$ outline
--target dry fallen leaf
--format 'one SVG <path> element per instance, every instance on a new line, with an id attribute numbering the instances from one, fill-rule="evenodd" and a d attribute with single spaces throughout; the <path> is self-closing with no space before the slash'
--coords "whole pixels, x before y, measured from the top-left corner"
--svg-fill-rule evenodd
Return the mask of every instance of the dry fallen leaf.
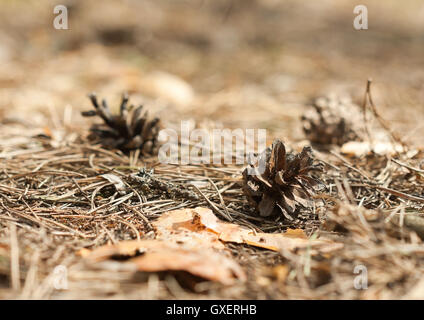
<path id="1" fill-rule="evenodd" d="M 296 249 L 308 247 L 319 247 L 320 252 L 327 252 L 341 248 L 342 244 L 337 243 L 327 240 L 312 240 L 308 239 L 302 230 L 289 230 L 284 233 L 257 233 L 236 224 L 228 223 L 220 221 L 213 213 L 210 209 L 198 207 L 194 209 L 183 209 L 167 212 L 161 215 L 153 224 L 156 229 L 158 236 L 170 240 L 182 230 L 191 231 L 190 236 L 194 232 L 202 236 L 205 241 L 206 246 L 218 247 L 218 239 L 224 242 L 242 243 L 275 251 L 287 250 L 292 251 Z M 216 235 L 216 239 L 207 234 L 212 233 Z"/>
<path id="2" fill-rule="evenodd" d="M 216 281 L 226 284 L 231 284 L 237 279 L 245 282 L 246 276 L 243 270 L 236 262 L 229 258 L 223 253 L 212 249 L 203 247 L 199 248 L 188 247 L 172 242 L 157 240 L 142 240 L 140 241 L 124 241 L 120 242 L 115 245 L 106 245 L 98 248 L 87 254 L 85 253 L 85 258 L 88 263 L 96 267 L 111 267 L 110 262 L 118 259 L 120 264 L 124 270 L 135 270 L 147 272 L 174 271 L 185 271 L 193 275 L 212 281 Z M 113 264 L 113 268 L 117 268 Z"/>
<path id="3" fill-rule="evenodd" d="M 196 276 L 212 281 L 216 281 L 226 284 L 231 284 L 237 279 L 245 282 L 246 276 L 242 268 L 235 261 L 230 258 L 225 250 L 224 242 L 242 243 L 275 251 L 288 250 L 292 251 L 296 249 L 310 247 L 314 249 L 311 254 L 318 252 L 328 252 L 340 248 L 340 244 L 325 240 L 314 240 L 308 239 L 302 230 L 290 230 L 282 234 L 255 233 L 251 230 L 235 224 L 220 221 L 210 209 L 198 207 L 194 209 L 185 209 L 170 211 L 162 214 L 157 220 L 152 223 L 156 232 L 156 240 L 123 241 L 113 245 L 105 245 L 90 252 L 86 250 L 79 251 L 79 255 L 85 258 L 87 262 L 98 267 L 149 272 L 172 271 L 184 271 Z"/>
<path id="4" fill-rule="evenodd" d="M 95 249 L 87 254 L 86 248 L 84 251 L 80 250 L 79 254 L 84 257 L 91 262 L 100 262 L 115 257 L 126 257 L 130 258 L 135 256 L 143 252 L 145 247 L 153 248 L 154 246 L 158 246 L 162 245 L 155 240 L 143 240 L 143 242 L 138 241 L 134 240 L 135 241 L 121 241 L 114 245 L 110 244 L 104 245 Z"/>
<path id="5" fill-rule="evenodd" d="M 152 223 L 156 230 L 156 237 L 159 239 L 181 243 L 191 247 L 212 247 L 218 249 L 225 249 L 224 244 L 219 239 L 216 233 L 207 230 L 201 220 L 199 215 L 195 214 L 191 209 L 184 209 L 167 212 L 162 214 L 161 217 Z M 215 219 L 216 217 L 212 214 Z"/>
<path id="6" fill-rule="evenodd" d="M 172 271 L 185 271 L 199 277 L 213 281 L 217 281 L 226 284 L 232 284 L 236 278 L 245 281 L 246 277 L 244 272 L 240 266 L 233 260 L 220 253 L 210 249 L 205 250 L 204 248 L 198 249 L 194 249 L 176 248 L 172 246 L 161 248 L 161 250 L 146 253 L 132 260 L 132 262 L 136 264 L 139 271 L 153 272 L 174 270 Z"/>

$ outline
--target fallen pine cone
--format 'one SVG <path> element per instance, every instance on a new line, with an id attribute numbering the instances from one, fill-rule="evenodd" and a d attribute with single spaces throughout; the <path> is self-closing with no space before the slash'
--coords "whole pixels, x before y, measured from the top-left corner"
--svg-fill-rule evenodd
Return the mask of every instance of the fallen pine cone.
<path id="1" fill-rule="evenodd" d="M 99 104 L 96 96 L 93 92 L 89 97 L 95 110 L 85 111 L 81 113 L 83 116 L 88 117 L 98 116 L 103 119 L 104 124 L 95 124 L 90 129 L 94 137 L 99 138 L 102 144 L 107 147 L 117 148 L 125 152 L 138 149 L 144 154 L 155 154 L 157 150 L 159 127 L 159 119 L 155 118 L 150 120 L 146 111 L 142 114 L 143 106 L 141 105 L 133 110 L 133 106 L 127 107 L 129 98 L 125 93 L 122 97 L 122 101 L 120 107 L 120 113 L 117 115 L 112 115 L 108 106 L 107 102 L 103 99 L 101 104 Z"/>
<path id="2" fill-rule="evenodd" d="M 361 130 L 357 125 L 363 122 L 361 115 L 360 107 L 354 104 L 349 100 L 330 97 L 323 97 L 317 99 L 309 110 L 302 116 L 303 128 L 305 134 L 308 140 L 314 143 L 325 145 L 335 144 L 336 145 L 341 145 L 349 141 L 361 140 Z"/>
<path id="3" fill-rule="evenodd" d="M 243 190 L 248 199 L 255 207 L 261 216 L 265 217 L 273 215 L 283 214 L 286 219 L 293 220 L 298 213 L 299 207 L 308 207 L 310 200 L 314 193 L 314 186 L 318 185 L 320 181 L 310 175 L 313 171 L 321 171 L 321 166 L 313 163 L 313 159 L 311 156 L 312 151 L 310 147 L 304 147 L 300 154 L 287 153 L 284 145 L 282 141 L 278 139 L 272 143 L 272 148 L 268 148 L 260 154 L 255 164 L 251 165 L 243 171 L 244 186 Z M 261 167 L 264 169 L 262 173 L 260 171 Z"/>

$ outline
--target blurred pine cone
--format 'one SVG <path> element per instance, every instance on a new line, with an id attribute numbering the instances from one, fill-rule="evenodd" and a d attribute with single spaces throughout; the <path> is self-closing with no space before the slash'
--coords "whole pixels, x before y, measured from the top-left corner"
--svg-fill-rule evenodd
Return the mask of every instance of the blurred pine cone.
<path id="1" fill-rule="evenodd" d="M 309 202 L 314 193 L 314 186 L 318 185 L 320 181 L 310 175 L 313 171 L 321 171 L 321 166 L 314 163 L 313 159 L 311 155 L 312 151 L 310 147 L 304 147 L 300 154 L 287 153 L 284 145 L 282 141 L 277 139 L 272 143 L 272 148 L 268 148 L 260 154 L 255 164 L 251 165 L 243 171 L 244 185 L 243 189 L 245 194 L 249 200 L 255 207 L 259 214 L 264 217 L 273 215 L 282 214 L 290 221 L 297 215 L 299 207 L 305 207 L 309 206 Z M 261 167 L 263 172 L 260 171 Z"/>
<path id="2" fill-rule="evenodd" d="M 360 140 L 361 130 L 358 124 L 362 122 L 360 107 L 354 104 L 348 99 L 342 99 L 335 97 L 323 97 L 316 99 L 312 107 L 302 117 L 303 129 L 308 140 L 314 143 L 325 145 L 333 144 L 337 145 L 341 145 L 349 141 Z"/>
<path id="3" fill-rule="evenodd" d="M 147 111 L 142 113 L 143 109 L 142 105 L 134 109 L 132 105 L 128 107 L 128 95 L 124 94 L 122 100 L 120 107 L 120 113 L 117 115 L 112 115 L 107 103 L 103 98 L 101 106 L 98 102 L 96 94 L 92 93 L 89 97 L 95 110 L 85 111 L 81 113 L 83 116 L 88 117 L 98 116 L 103 119 L 104 124 L 95 124 L 89 129 L 95 138 L 99 138 L 102 144 L 107 147 L 117 148 L 125 152 L 136 149 L 140 149 L 143 154 L 155 154 L 157 151 L 159 128 L 159 118 L 149 119 Z"/>

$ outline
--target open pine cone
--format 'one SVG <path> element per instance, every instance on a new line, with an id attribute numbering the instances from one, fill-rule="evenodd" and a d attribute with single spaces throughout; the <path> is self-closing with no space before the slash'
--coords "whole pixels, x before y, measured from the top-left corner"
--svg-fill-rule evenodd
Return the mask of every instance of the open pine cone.
<path id="1" fill-rule="evenodd" d="M 360 140 L 361 134 L 361 130 L 357 124 L 362 123 L 360 107 L 354 104 L 348 99 L 342 99 L 335 97 L 323 97 L 316 99 L 312 107 L 302 117 L 303 129 L 308 140 L 314 143 L 325 145 L 333 144 L 337 145 L 341 145 L 349 141 Z"/>
<path id="2" fill-rule="evenodd" d="M 117 148 L 125 152 L 132 150 L 138 149 L 142 150 L 142 154 L 154 154 L 157 150 L 159 127 L 159 118 L 149 120 L 147 111 L 143 112 L 143 106 L 141 105 L 133 110 L 133 106 L 127 107 L 129 98 L 125 93 L 122 97 L 122 101 L 120 107 L 120 113 L 117 115 L 112 115 L 108 106 L 107 102 L 103 99 L 101 104 L 99 104 L 96 96 L 93 92 L 89 97 L 95 110 L 82 112 L 82 116 L 89 117 L 98 116 L 103 119 L 104 124 L 95 124 L 90 129 L 93 135 L 100 140 L 103 145 L 107 147 Z"/>
<path id="3" fill-rule="evenodd" d="M 321 171 L 321 166 L 313 163 L 313 159 L 311 156 L 312 151 L 310 147 L 304 147 L 300 154 L 287 153 L 284 145 L 282 141 L 278 139 L 272 143 L 272 148 L 268 148 L 260 154 L 255 164 L 251 165 L 243 171 L 244 185 L 243 190 L 250 202 L 254 205 L 259 214 L 264 217 L 274 215 L 283 214 L 286 219 L 291 220 L 296 216 L 300 207 L 307 207 L 315 191 L 313 187 L 317 185 L 321 182 L 310 175 L 313 171 Z M 259 170 L 263 168 L 263 173 Z"/>

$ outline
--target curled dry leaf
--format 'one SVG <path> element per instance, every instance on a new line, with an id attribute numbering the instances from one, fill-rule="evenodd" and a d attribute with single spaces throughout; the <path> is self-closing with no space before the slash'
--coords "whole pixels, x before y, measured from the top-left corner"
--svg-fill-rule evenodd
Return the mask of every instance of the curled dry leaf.
<path id="1" fill-rule="evenodd" d="M 158 251 L 153 251 L 133 259 L 132 262 L 136 264 L 138 270 L 143 271 L 150 272 L 167 271 L 171 270 L 176 271 L 185 271 L 199 277 L 213 281 L 217 281 L 226 284 L 232 284 L 235 279 L 246 280 L 246 275 L 239 265 L 233 260 L 213 250 L 197 249 L 174 248 L 173 246 L 169 246 Z"/>
<path id="2" fill-rule="evenodd" d="M 185 209 L 170 211 L 162 214 L 157 220 L 152 223 L 155 229 L 157 238 L 155 240 L 123 241 L 113 245 L 106 245 L 89 252 L 86 249 L 78 253 L 90 264 L 96 267 L 112 268 L 116 270 L 135 270 L 147 272 L 172 271 L 184 271 L 201 278 L 226 284 L 232 284 L 235 280 L 246 281 L 246 276 L 242 268 L 235 261 L 228 257 L 224 244 L 226 242 L 242 243 L 275 251 L 290 250 L 312 247 L 311 254 L 328 252 L 340 248 L 341 244 L 326 240 L 309 240 L 302 230 L 290 230 L 282 234 L 255 233 L 251 230 L 235 224 L 220 221 L 210 209 L 199 207 L 194 209 Z"/>
<path id="3" fill-rule="evenodd" d="M 219 247 L 219 242 L 227 242 L 242 243 L 275 251 L 287 250 L 291 251 L 298 249 L 309 247 L 316 249 L 314 252 L 327 252 L 341 248 L 342 244 L 337 243 L 327 240 L 311 240 L 307 238 L 303 231 L 299 229 L 293 230 L 289 230 L 284 233 L 257 233 L 236 224 L 228 223 L 220 221 L 213 213 L 210 209 L 198 207 L 194 209 L 184 209 L 172 211 L 165 213 L 157 220 L 152 224 L 156 229 L 158 237 L 169 241 L 182 230 L 191 231 L 191 236 L 194 232 L 203 236 L 205 246 Z M 193 239 L 198 239 L 194 236 Z"/>
<path id="4" fill-rule="evenodd" d="M 170 211 L 162 214 L 161 217 L 152 223 L 153 226 L 156 230 L 157 239 L 161 239 L 163 240 L 177 242 L 186 246 L 198 248 L 199 247 L 211 247 L 217 249 L 225 249 L 225 247 L 216 234 L 207 229 L 202 221 L 202 216 L 193 210 L 197 210 L 201 213 L 205 210 L 203 218 L 207 217 L 208 212 L 217 220 L 214 214 L 209 209 L 203 208 L 197 208 L 195 209 L 185 209 Z"/>
<path id="5" fill-rule="evenodd" d="M 118 260 L 122 270 L 134 270 L 146 272 L 175 271 L 184 271 L 201 278 L 226 284 L 231 284 L 237 279 L 244 281 L 246 280 L 246 275 L 240 266 L 234 261 L 222 253 L 209 248 L 196 248 L 183 246 L 173 242 L 157 240 L 143 240 L 139 241 L 124 241 L 120 242 L 115 245 L 106 245 L 98 248 L 87 254 L 85 252 L 85 258 L 88 263 L 96 267 L 110 267 L 113 259 Z M 113 268 L 118 269 L 114 264 Z"/>
<path id="6" fill-rule="evenodd" d="M 112 245 L 110 244 L 99 247 L 94 250 L 89 252 L 85 249 L 79 251 L 79 254 L 84 257 L 90 262 L 94 263 L 104 261 L 111 258 L 116 257 L 125 257 L 130 258 L 143 253 L 145 251 L 145 247 L 153 248 L 156 246 L 161 246 L 161 244 L 154 240 L 143 240 L 143 242 L 139 241 L 121 241 L 116 244 Z"/>

